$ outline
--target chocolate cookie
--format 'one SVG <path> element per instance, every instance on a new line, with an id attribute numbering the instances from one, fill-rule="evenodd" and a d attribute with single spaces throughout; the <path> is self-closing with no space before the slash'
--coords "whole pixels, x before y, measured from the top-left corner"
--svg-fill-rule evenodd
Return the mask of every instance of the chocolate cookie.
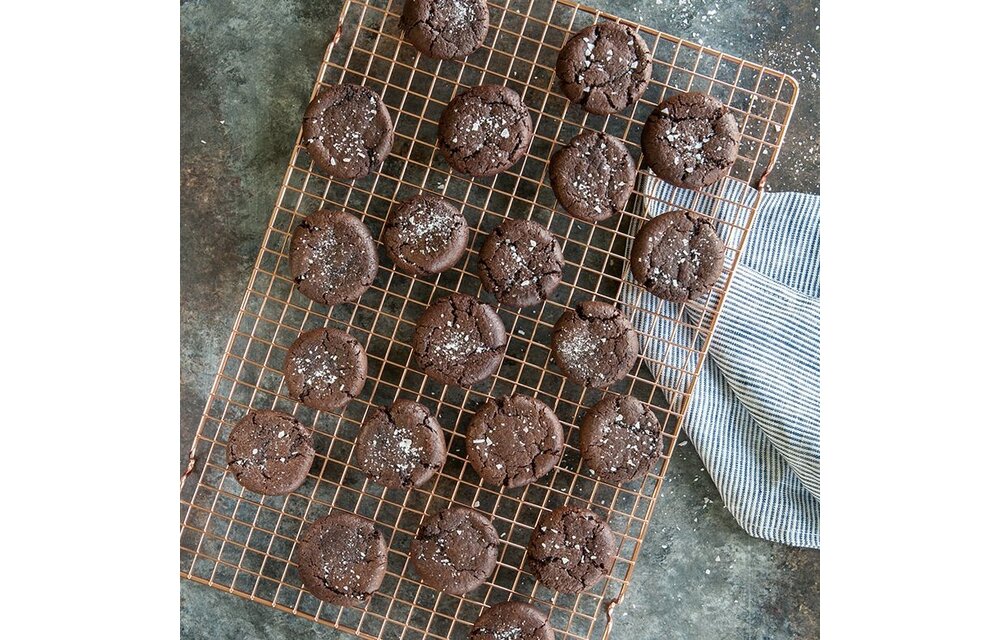
<path id="1" fill-rule="evenodd" d="M 705 94 L 692 92 L 675 95 L 663 102 L 650 114 L 644 127 L 641 140 L 644 156 L 656 175 L 673 185 L 684 188 L 699 189 L 713 184 L 724 177 L 737 158 L 740 135 L 736 119 L 724 104 Z"/>
<path id="2" fill-rule="evenodd" d="M 393 138 L 393 125 L 388 111 L 379 96 L 367 87 L 350 84 L 341 84 L 322 90 L 312 101 L 305 112 L 303 126 L 303 143 L 316 166 L 330 177 L 347 180 L 364 177 L 377 168 L 386 158 L 392 146 Z"/>
<path id="3" fill-rule="evenodd" d="M 377 273 L 378 260 L 374 241 L 366 225 L 356 217 L 344 211 L 318 210 L 300 223 L 293 232 L 290 250 L 290 271 L 297 288 L 302 294 L 317 302 L 328 305 L 356 301 L 373 282 Z"/>
<path id="4" fill-rule="evenodd" d="M 227 461 L 229 470 L 241 485 L 256 493 L 267 495 L 281 495 L 290 493 L 299 487 L 307 477 L 315 455 L 311 433 L 291 416 L 279 412 L 267 410 L 252 410 L 233 427 L 227 442 Z"/>
<path id="5" fill-rule="evenodd" d="M 492 573 L 496 565 L 499 536 L 487 517 L 469 508 L 457 506 L 443 510 L 422 522 L 410 546 L 410 559 L 416 572 L 427 585 L 450 594 L 459 595 L 469 592 L 483 583 Z"/>
<path id="6" fill-rule="evenodd" d="M 463 214 L 443 198 L 431 195 L 418 195 L 404 201 L 391 210 L 386 220 L 383 241 L 388 257 L 403 271 L 412 275 L 425 275 L 441 273 L 449 269 L 461 258 L 468 243 L 469 229 Z"/>
<path id="7" fill-rule="evenodd" d="M 637 234 L 631 253 L 631 270 L 634 277 L 643 287 L 658 297 L 674 302 L 682 302 L 696 297 L 709 290 L 721 275 L 724 264 L 724 246 L 714 230 L 709 220 L 690 213 L 679 211 L 669 211 L 644 223 Z"/>
<path id="8" fill-rule="evenodd" d="M 601 577 L 610 573 L 615 553 L 615 541 L 610 527 L 594 513 L 585 509 L 563 506 L 555 509 L 542 519 L 532 534 L 527 551 L 527 566 L 541 583 L 552 590 L 568 593 L 580 593 L 596 583 Z"/>
<path id="9" fill-rule="evenodd" d="M 447 450 L 442 429 L 435 416 L 424 405 L 408 400 L 397 400 L 387 410 L 378 406 L 364 422 L 356 441 L 355 454 L 356 463 L 372 481 L 389 488 L 407 488 L 420 485 L 431 477 L 444 463 Z"/>
<path id="10" fill-rule="evenodd" d="M 561 205 L 573 216 L 586 221 L 597 222 L 622 213 L 626 206 L 636 178 L 636 165 L 621 139 L 604 133 L 589 131 L 578 135 L 556 153 L 549 164 L 549 177 L 554 192 Z"/>
<path id="11" fill-rule="evenodd" d="M 469 387 L 495 374 L 503 359 L 507 338 L 503 322 L 491 307 L 468 295 L 455 293 L 440 297 L 432 302 L 418 320 L 414 331 L 413 346 L 414 357 L 419 367 L 428 375 L 439 382 Z"/>
<path id="12" fill-rule="evenodd" d="M 400 27 L 406 39 L 419 51 L 433 58 L 442 59 L 464 58 L 479 48 L 484 42 L 489 26 L 489 11 L 485 0 L 407 0 L 400 17 Z"/>
<path id="13" fill-rule="evenodd" d="M 479 253 L 478 273 L 483 286 L 494 295 L 499 303 L 515 306 L 532 306 L 542 303 L 555 289 L 562 278 L 563 257 L 560 245 L 546 229 L 539 224 L 526 220 L 507 219 L 495 228 L 485 241 Z"/>
<path id="14" fill-rule="evenodd" d="M 577 305 L 575 309 L 566 311 L 554 325 L 552 337 L 552 348 L 557 364 L 567 377 L 580 384 L 598 388 L 610 386 L 625 377 L 634 365 L 638 355 L 638 335 L 622 310 L 613 305 L 598 301 L 586 301 Z"/>
<path id="15" fill-rule="evenodd" d="M 554 633 L 545 616 L 540 610 L 523 602 L 509 601 L 495 605 L 479 616 L 468 636 L 469 640 L 554 640 Z"/>
<path id="16" fill-rule="evenodd" d="M 311 408 L 326 411 L 333 411 L 345 405 L 362 390 L 367 374 L 367 356 L 359 342 L 345 332 L 331 328 L 318 328 L 300 335 L 289 348 L 284 365 L 284 375 L 291 397 Z"/>
<path id="17" fill-rule="evenodd" d="M 315 520 L 306 530 L 298 542 L 295 561 L 301 578 L 307 590 L 321 600 L 341 606 L 363 606 L 382 583 L 387 564 L 387 546 L 386 539 L 373 522 L 350 513 L 336 512 Z"/>
<path id="18" fill-rule="evenodd" d="M 662 452 L 661 426 L 652 410 L 632 396 L 607 396 L 594 405 L 583 418 L 580 433 L 580 449 L 582 458 L 601 480 L 617 484 L 628 482 L 646 475 Z"/>
<path id="19" fill-rule="evenodd" d="M 619 112 L 639 99 L 650 81 L 652 70 L 652 60 L 648 47 L 640 35 L 631 27 L 613 22 L 602 22 L 582 29 L 568 41 L 559 54 L 556 70 L 563 92 L 571 102 L 579 104 L 588 112 L 603 115 Z"/>
<path id="20" fill-rule="evenodd" d="M 438 139 L 441 150 L 450 166 L 457 171 L 479 177 L 491 176 L 503 172 L 521 159 L 528 152 L 533 128 L 531 116 L 517 93 L 503 85 L 479 85 L 456 96 L 445 109 L 439 124 Z"/>
<path id="21" fill-rule="evenodd" d="M 469 462 L 487 483 L 508 487 L 518 487 L 531 483 L 548 473 L 560 460 L 564 442 L 562 425 L 552 410 L 539 399 L 520 394 L 487 400 L 469 422 L 466 435 L 466 445 Z"/>

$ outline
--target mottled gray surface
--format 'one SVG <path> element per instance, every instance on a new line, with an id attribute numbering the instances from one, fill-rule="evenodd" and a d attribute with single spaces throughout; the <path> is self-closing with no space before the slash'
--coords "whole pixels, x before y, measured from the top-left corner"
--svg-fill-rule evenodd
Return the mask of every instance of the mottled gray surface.
<path id="1" fill-rule="evenodd" d="M 341 4 L 339 0 L 207 0 L 181 4 L 181 419 L 180 460 L 183 465 L 234 319 L 281 180 L 323 50 L 332 33 Z M 624 604 L 616 610 L 613 638 L 642 640 L 655 638 L 756 639 L 811 638 L 819 636 L 819 553 L 765 542 L 746 535 L 727 512 L 694 450 L 690 445 L 677 448 Z M 819 17 L 817 0 L 742 1 L 648 0 L 638 5 L 625 0 L 591 0 L 588 4 L 792 74 L 801 84 L 800 100 L 778 165 L 769 180 L 771 189 L 819 192 Z M 344 634 L 182 579 L 181 584 L 181 636 L 187 638 L 348 638 Z"/>

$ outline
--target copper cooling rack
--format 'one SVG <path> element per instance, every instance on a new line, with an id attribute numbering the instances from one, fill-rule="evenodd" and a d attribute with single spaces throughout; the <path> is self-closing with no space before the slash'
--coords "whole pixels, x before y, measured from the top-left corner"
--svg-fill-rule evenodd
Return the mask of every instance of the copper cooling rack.
<path id="1" fill-rule="evenodd" d="M 364 84 L 379 92 L 394 119 L 395 141 L 391 155 L 375 174 L 353 182 L 332 181 L 315 171 L 299 137 L 192 449 L 192 465 L 181 484 L 180 576 L 367 638 L 463 638 L 485 606 L 512 599 L 526 600 L 546 611 L 558 638 L 607 638 L 611 628 L 611 611 L 626 590 L 717 315 L 758 205 L 757 192 L 774 164 L 798 94 L 795 81 L 786 75 L 577 4 L 536 0 L 490 1 L 490 28 L 485 45 L 464 61 L 436 61 L 420 55 L 400 37 L 397 26 L 403 0 L 346 1 L 317 77 L 313 95 L 323 86 L 344 82 Z M 741 152 L 729 178 L 684 203 L 713 217 L 727 246 L 725 272 L 711 294 L 680 309 L 654 304 L 640 308 L 630 303 L 626 247 L 649 203 L 634 193 L 627 214 L 597 225 L 573 219 L 559 209 L 545 175 L 550 154 L 583 129 L 602 130 L 624 139 L 637 160 L 642 126 L 650 111 L 667 95 L 684 90 L 707 91 L 730 106 L 742 127 Z M 498 375 L 472 389 L 441 385 L 425 377 L 412 362 L 410 344 L 415 320 L 430 301 L 447 292 L 462 291 L 492 302 L 475 275 L 476 251 L 487 234 L 506 217 L 529 218 L 546 226 L 561 241 L 566 262 L 563 281 L 553 298 L 534 309 L 499 309 L 511 339 Z M 376 281 L 357 304 L 329 308 L 309 301 L 295 290 L 288 275 L 287 252 L 292 230 L 303 217 L 322 207 L 343 208 L 363 218 L 377 239 L 389 208 L 417 192 L 439 193 L 460 205 L 474 231 L 468 251 L 455 268 L 433 279 L 407 277 L 382 256 Z M 665 427 L 665 454 L 644 479 L 619 488 L 595 480 L 580 463 L 576 424 L 603 393 L 570 383 L 550 360 L 551 327 L 564 310 L 592 298 L 624 303 L 647 348 L 665 348 L 668 358 L 645 360 L 608 392 L 629 393 L 652 407 Z M 557 470 L 525 488 L 501 491 L 483 484 L 465 460 L 464 424 L 486 398 L 516 391 L 536 396 L 553 407 L 567 431 L 567 449 Z M 572 33 L 599 20 L 621 21 L 638 28 L 654 55 L 653 79 L 641 102 L 621 114 L 598 118 L 570 105 L 558 90 L 553 71 L 559 50 Z M 520 92 L 536 126 L 529 155 L 509 171 L 492 178 L 472 180 L 451 171 L 435 148 L 437 120 L 458 90 L 486 82 L 504 83 Z M 390 541 L 388 571 L 380 589 L 365 608 L 341 608 L 320 602 L 303 589 L 291 556 L 304 525 L 336 508 L 374 519 Z M 367 480 L 351 461 L 358 428 L 373 406 L 389 404 L 397 398 L 418 399 L 438 414 L 449 444 L 447 463 L 431 482 L 409 491 L 388 490 Z M 409 543 L 422 518 L 452 504 L 469 505 L 490 516 L 502 539 L 497 569 L 486 584 L 459 598 L 422 586 L 407 562 Z M 524 566 L 525 548 L 539 516 L 565 503 L 587 506 L 605 517 L 615 532 L 619 550 L 610 576 L 580 595 L 557 594 L 538 584 Z M 251 408 L 274 408 L 291 414 L 314 431 L 317 457 L 306 483 L 290 496 L 266 498 L 243 489 L 226 471 L 225 444 L 231 425 Z M 301 332 L 324 324 L 347 330 L 367 348 L 370 375 L 360 396 L 337 415 L 310 410 L 287 397 L 281 372 L 286 349 Z M 669 330 L 649 333 L 650 319 Z"/>

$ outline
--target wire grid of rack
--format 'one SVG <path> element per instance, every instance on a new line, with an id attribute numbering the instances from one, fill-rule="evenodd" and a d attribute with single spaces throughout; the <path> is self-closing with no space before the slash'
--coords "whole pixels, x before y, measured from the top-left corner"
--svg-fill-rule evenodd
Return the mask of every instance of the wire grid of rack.
<path id="1" fill-rule="evenodd" d="M 546 612 L 558 638 L 608 637 L 612 610 L 627 587 L 712 330 L 758 204 L 760 188 L 774 164 L 797 97 L 797 83 L 786 75 L 568 1 L 518 0 L 489 3 L 491 27 L 484 46 L 463 61 L 440 61 L 421 56 L 400 38 L 397 23 L 403 0 L 346 1 L 313 90 L 344 81 L 367 85 L 380 93 L 394 120 L 395 138 L 392 154 L 373 175 L 351 182 L 332 181 L 314 170 L 300 132 L 237 319 L 192 448 L 192 465 L 181 483 L 181 576 L 366 638 L 461 638 L 486 606 L 511 599 L 527 600 Z M 690 90 L 706 91 L 730 106 L 742 130 L 739 156 L 728 179 L 695 195 L 696 208 L 712 216 L 726 244 L 725 271 L 711 293 L 680 308 L 623 300 L 629 278 L 626 250 L 650 203 L 634 192 L 625 215 L 596 224 L 575 220 L 560 210 L 545 177 L 550 155 L 583 129 L 602 130 L 622 138 L 637 159 L 642 126 L 651 110 L 670 93 Z M 490 231 L 506 217 L 529 218 L 546 226 L 561 242 L 566 262 L 562 284 L 544 305 L 530 309 L 499 308 L 510 338 L 498 375 L 470 389 L 437 384 L 415 367 L 409 347 L 415 321 L 430 300 L 457 290 L 493 302 L 476 277 L 476 250 Z M 288 275 L 287 252 L 292 231 L 303 217 L 322 207 L 346 209 L 362 218 L 377 238 L 391 206 L 420 191 L 441 194 L 462 208 L 473 231 L 467 252 L 454 268 L 434 278 L 412 278 L 396 270 L 383 255 L 375 282 L 357 303 L 330 308 L 311 302 L 296 291 Z M 565 425 L 567 446 L 557 470 L 526 487 L 507 491 L 483 484 L 465 460 L 464 425 L 486 398 L 516 391 L 536 396 L 550 405 Z M 666 339 L 640 329 L 641 342 L 660 341 L 672 356 L 655 362 L 643 358 L 627 378 L 606 391 L 588 390 L 567 380 L 549 358 L 551 326 L 566 309 L 592 298 L 623 304 L 638 329 L 637 313 L 669 326 Z M 435 148 L 437 120 L 445 106 L 461 89 L 487 82 L 504 83 L 521 93 L 536 126 L 528 156 L 505 173 L 484 180 L 453 173 Z M 388 572 L 379 590 L 365 608 L 343 608 L 322 603 L 303 589 L 292 558 L 295 543 L 306 524 L 336 508 L 372 518 L 389 538 Z M 621 21 L 639 29 L 654 57 L 653 78 L 640 103 L 609 117 L 590 116 L 563 98 L 553 72 L 559 50 L 574 32 L 599 20 Z M 449 453 L 442 471 L 426 484 L 408 491 L 388 490 L 367 480 L 352 461 L 354 439 L 369 410 L 399 398 L 417 399 L 436 412 L 445 430 Z M 422 586 L 406 559 L 410 541 L 423 517 L 456 503 L 488 513 L 502 538 L 497 569 L 486 584 L 459 598 Z M 590 508 L 606 519 L 614 531 L 619 550 L 610 575 L 580 595 L 557 594 L 538 584 L 524 566 L 526 545 L 541 514 L 566 503 Z M 290 496 L 264 497 L 244 490 L 226 470 L 225 444 L 230 427 L 251 408 L 272 408 L 292 414 L 313 431 L 317 456 L 307 482 Z M 621 487 L 599 482 L 580 463 L 577 426 L 585 411 L 606 393 L 629 393 L 651 406 L 664 426 L 665 453 L 646 477 Z M 301 332 L 322 325 L 346 329 L 366 347 L 370 374 L 362 393 L 337 415 L 312 410 L 291 400 L 284 391 L 282 371 L 286 349 Z M 644 168 L 637 185 L 651 178 Z"/>

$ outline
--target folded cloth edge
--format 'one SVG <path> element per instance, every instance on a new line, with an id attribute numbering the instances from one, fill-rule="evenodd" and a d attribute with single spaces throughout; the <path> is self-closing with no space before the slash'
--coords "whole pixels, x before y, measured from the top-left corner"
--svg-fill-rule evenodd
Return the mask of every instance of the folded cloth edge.
<path id="1" fill-rule="evenodd" d="M 800 392 L 817 397 L 806 428 L 797 440 L 781 442 L 781 424 L 762 423 L 747 407 L 753 404 L 738 383 L 733 386 L 723 370 L 727 368 L 725 344 L 726 323 L 737 309 L 731 296 L 723 307 L 699 382 L 695 387 L 685 423 L 689 438 L 704 461 L 729 510 L 750 535 L 799 546 L 819 547 L 818 303 L 819 289 L 819 196 L 788 192 L 762 193 L 756 219 L 728 293 L 740 292 L 744 276 L 756 284 L 805 300 L 811 311 L 815 301 L 815 324 L 797 328 L 809 333 L 806 360 L 815 362 L 815 374 Z M 643 201 L 649 218 L 670 209 L 663 202 L 679 203 L 677 207 L 696 211 L 699 200 L 693 192 L 677 189 L 655 179 L 647 179 L 642 191 L 654 197 Z M 734 212 L 739 203 L 749 204 L 758 192 L 730 183 L 721 187 L 719 193 L 735 203 L 729 208 Z M 740 438 L 727 431 L 728 443 L 720 444 L 720 428 L 730 428 L 734 420 L 753 431 L 753 438 Z M 626 293 L 639 308 L 650 308 L 648 298 L 630 289 Z M 733 410 L 719 412 L 718 403 L 711 402 L 710 394 L 729 399 Z M 750 463 L 770 466 L 755 474 L 747 472 Z M 655 350 L 646 355 L 670 360 L 671 354 Z M 746 339 L 737 333 L 730 340 Z M 806 482 L 796 474 L 796 465 Z M 796 447 L 804 446 L 800 456 Z"/>

